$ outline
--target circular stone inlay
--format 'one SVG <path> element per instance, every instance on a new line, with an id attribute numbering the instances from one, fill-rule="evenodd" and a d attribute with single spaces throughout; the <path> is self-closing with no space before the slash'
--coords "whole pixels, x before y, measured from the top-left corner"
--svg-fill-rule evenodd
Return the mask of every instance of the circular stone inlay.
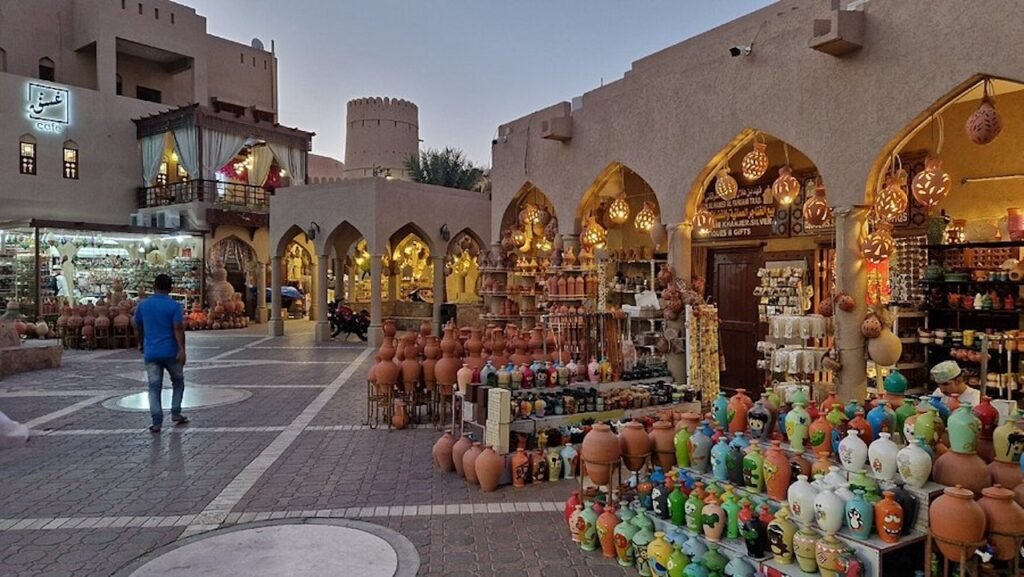
<path id="1" fill-rule="evenodd" d="M 247 577 L 314 577 L 350 575 L 364 577 L 393 577 L 398 569 L 398 556 L 389 543 L 380 537 L 361 530 L 343 526 L 320 524 L 284 524 L 245 529 L 218 534 L 191 542 L 149 561 L 132 572 L 131 577 L 165 577 L 169 575 L 187 575 L 191 577 L 214 577 L 243 575 Z"/>
<path id="2" fill-rule="evenodd" d="M 228 388 L 198 388 L 186 386 L 182 400 L 182 410 L 204 408 L 237 403 L 245 400 L 251 396 L 251 392 L 242 389 Z M 148 393 L 144 392 L 109 399 L 102 404 L 109 409 L 125 411 L 138 411 L 149 412 L 149 406 Z M 165 387 L 162 391 L 161 407 L 166 411 L 170 410 L 172 399 L 172 390 Z"/>

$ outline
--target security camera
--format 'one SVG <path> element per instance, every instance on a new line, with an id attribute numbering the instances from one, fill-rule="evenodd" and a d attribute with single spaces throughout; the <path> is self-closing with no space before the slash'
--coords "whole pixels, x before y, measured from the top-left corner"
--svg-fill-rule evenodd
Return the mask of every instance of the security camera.
<path id="1" fill-rule="evenodd" d="M 744 45 L 742 46 L 734 46 L 729 49 L 729 52 L 732 57 L 747 56 L 751 54 L 752 50 L 752 45 Z"/>

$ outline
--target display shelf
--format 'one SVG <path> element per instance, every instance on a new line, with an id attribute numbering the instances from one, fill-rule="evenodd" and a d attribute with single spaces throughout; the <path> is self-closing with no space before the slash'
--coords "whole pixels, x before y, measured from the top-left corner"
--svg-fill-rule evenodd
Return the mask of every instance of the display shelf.
<path id="1" fill-rule="evenodd" d="M 523 428 L 532 427 L 534 431 L 538 429 L 561 427 L 580 423 L 585 420 L 602 421 L 620 420 L 627 417 L 642 416 L 667 412 L 700 412 L 700 403 L 695 401 L 687 403 L 674 403 L 629 409 L 616 409 L 601 411 L 595 411 L 571 414 L 540 417 L 532 416 L 526 419 L 513 420 L 510 425 L 514 430 L 517 426 Z"/>
<path id="2" fill-rule="evenodd" d="M 796 560 L 789 564 L 785 564 L 775 561 L 773 557 L 760 561 L 761 566 L 770 568 L 788 577 L 820 577 L 820 573 L 808 573 L 801 570 Z"/>
<path id="3" fill-rule="evenodd" d="M 925 244 L 926 249 L 942 250 L 963 249 L 996 248 L 1015 248 L 1024 247 L 1024 240 L 1020 241 L 1002 241 L 980 242 L 969 242 L 953 244 Z"/>
<path id="4" fill-rule="evenodd" d="M 1024 313 L 1024 309 L 1015 309 L 1011 310 L 999 309 L 982 309 L 950 308 L 939 307 L 928 309 L 932 312 L 951 313 L 978 315 L 986 315 L 1001 316 L 1018 315 Z"/>
<path id="5" fill-rule="evenodd" d="M 679 526 L 657 516 L 653 512 L 645 511 L 644 513 L 652 522 L 656 531 L 667 533 L 679 531 L 688 537 L 695 537 L 702 541 L 706 544 L 710 543 L 715 544 L 729 557 L 741 556 L 757 563 L 762 561 L 749 557 L 747 554 L 745 542 L 739 538 L 728 538 L 724 536 L 717 541 L 713 541 L 708 538 L 701 532 L 695 532 L 684 526 Z"/>
<path id="6" fill-rule="evenodd" d="M 549 295 L 545 298 L 549 301 L 567 302 L 582 301 L 595 298 L 590 296 L 582 295 Z"/>
<path id="7" fill-rule="evenodd" d="M 906 370 L 922 368 L 926 367 L 926 363 L 922 362 L 907 362 L 903 363 L 897 363 L 895 366 L 896 369 L 901 370 Z"/>
<path id="8" fill-rule="evenodd" d="M 988 280 L 984 281 L 968 280 L 959 281 L 957 280 L 920 280 L 921 284 L 938 285 L 968 285 L 991 286 L 1005 286 L 1024 287 L 1024 281 L 1012 281 L 1008 280 L 1004 281 L 996 281 Z"/>
<path id="9" fill-rule="evenodd" d="M 671 377 L 656 377 L 652 378 L 624 381 L 614 381 L 606 383 L 594 383 L 587 381 L 580 381 L 569 386 L 565 386 L 541 388 L 517 389 L 511 390 L 513 395 L 521 393 L 555 393 L 567 390 L 588 390 L 592 388 L 599 392 L 603 392 L 631 387 L 636 385 L 649 384 L 663 384 L 671 381 Z"/>
<path id="10" fill-rule="evenodd" d="M 900 311 L 895 313 L 895 318 L 923 318 L 927 317 L 927 311 Z"/>

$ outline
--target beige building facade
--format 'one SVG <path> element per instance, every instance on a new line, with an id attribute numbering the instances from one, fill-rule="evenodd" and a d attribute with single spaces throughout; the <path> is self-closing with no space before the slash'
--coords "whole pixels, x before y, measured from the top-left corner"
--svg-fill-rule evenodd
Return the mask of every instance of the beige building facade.
<path id="1" fill-rule="evenodd" d="M 409 158 L 419 156 L 419 132 L 418 107 L 412 102 L 404 99 L 384 97 L 355 98 L 347 103 L 345 173 L 347 178 L 362 178 L 376 176 L 409 179 L 405 164 Z"/>

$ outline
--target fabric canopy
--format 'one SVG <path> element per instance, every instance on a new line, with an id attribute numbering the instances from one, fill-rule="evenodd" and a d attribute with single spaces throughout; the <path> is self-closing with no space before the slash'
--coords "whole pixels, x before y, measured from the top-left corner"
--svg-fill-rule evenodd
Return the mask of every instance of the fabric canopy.
<path id="1" fill-rule="evenodd" d="M 140 141 L 142 156 L 142 164 L 143 186 L 148 187 L 152 185 L 159 171 L 166 143 L 167 133 L 144 137 Z"/>
<path id="2" fill-rule="evenodd" d="M 245 143 L 245 137 L 208 129 L 202 131 L 204 179 L 215 180 L 217 171 L 233 159 L 236 154 L 241 150 Z"/>
<path id="3" fill-rule="evenodd" d="M 252 162 L 247 172 L 247 179 L 249 185 L 256 186 L 263 186 L 270 171 L 274 156 L 272 152 L 268 146 L 253 146 L 250 150 L 249 154 Z"/>
<path id="4" fill-rule="evenodd" d="M 180 164 L 192 178 L 198 178 L 200 175 L 200 162 L 198 150 L 198 129 L 194 125 L 176 129 L 172 133 L 174 143 L 178 156 Z"/>

